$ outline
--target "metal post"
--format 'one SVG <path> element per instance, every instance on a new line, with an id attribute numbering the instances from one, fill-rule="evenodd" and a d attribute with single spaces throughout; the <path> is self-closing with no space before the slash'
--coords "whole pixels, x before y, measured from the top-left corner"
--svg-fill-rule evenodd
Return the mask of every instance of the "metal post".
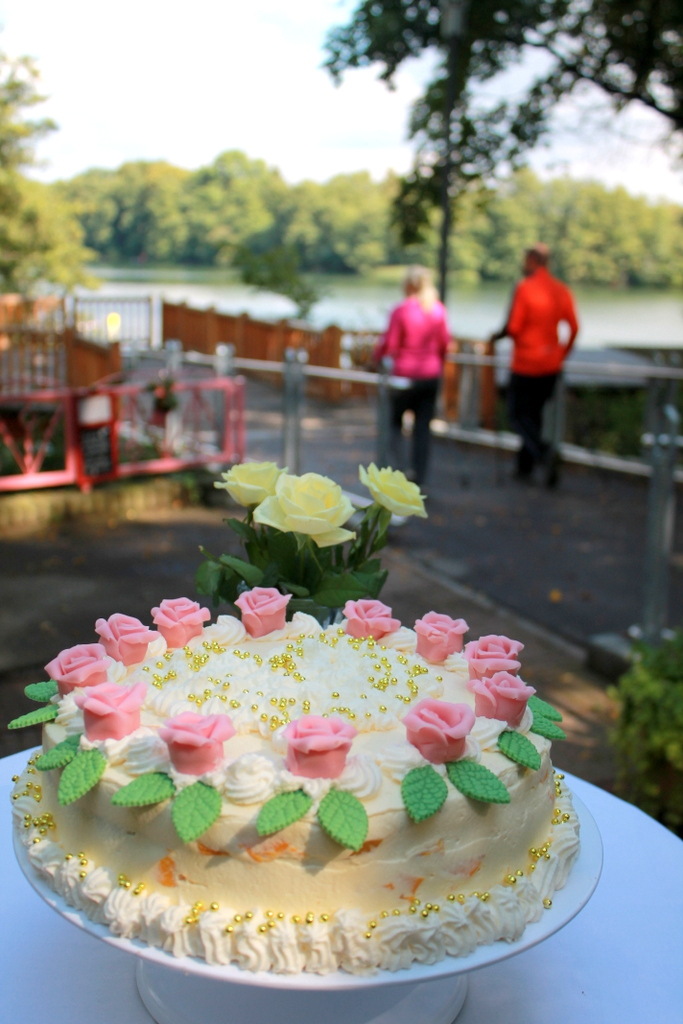
<path id="1" fill-rule="evenodd" d="M 235 346 L 231 344 L 220 343 L 216 345 L 214 357 L 214 371 L 216 376 L 221 377 L 230 377 L 235 376 L 235 368 L 234 364 Z"/>
<path id="2" fill-rule="evenodd" d="M 552 398 L 545 407 L 543 421 L 543 437 L 551 446 L 553 452 L 558 453 L 565 436 L 566 414 L 566 397 L 567 393 L 566 380 L 563 371 L 559 372 Z"/>
<path id="3" fill-rule="evenodd" d="M 177 339 L 170 339 L 165 342 L 164 349 L 167 373 L 170 375 L 176 375 L 180 373 L 182 361 L 183 350 L 181 341 Z"/>
<path id="4" fill-rule="evenodd" d="M 389 379 L 393 369 L 393 359 L 385 357 L 381 360 L 379 368 L 377 392 L 377 450 L 376 455 L 377 465 L 380 469 L 389 466 L 391 461 L 391 408 Z M 403 468 L 399 466 L 395 468 Z"/>
<path id="5" fill-rule="evenodd" d="M 297 475 L 301 472 L 301 423 L 305 390 L 305 379 L 304 368 L 308 360 L 308 353 L 303 349 L 286 348 L 285 353 L 283 445 L 283 460 L 290 473 Z"/>
<path id="6" fill-rule="evenodd" d="M 677 439 L 679 430 L 680 416 L 675 404 L 677 385 L 675 381 L 658 382 L 651 459 L 652 474 L 649 487 L 646 541 L 645 578 L 642 632 L 644 641 L 656 645 L 662 641 L 662 631 L 667 625 L 669 566 L 672 548 L 675 516 L 675 487 L 674 474 L 677 456 Z"/>

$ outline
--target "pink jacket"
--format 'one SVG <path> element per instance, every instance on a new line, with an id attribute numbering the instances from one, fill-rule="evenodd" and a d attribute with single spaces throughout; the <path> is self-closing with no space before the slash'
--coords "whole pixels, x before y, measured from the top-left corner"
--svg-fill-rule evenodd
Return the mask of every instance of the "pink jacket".
<path id="1" fill-rule="evenodd" d="M 425 311 L 416 297 L 411 296 L 393 310 L 387 331 L 374 354 L 377 360 L 389 355 L 394 361 L 393 374 L 414 379 L 435 378 L 441 375 L 445 353 L 450 340 L 445 307 L 438 301 L 429 312 Z"/>

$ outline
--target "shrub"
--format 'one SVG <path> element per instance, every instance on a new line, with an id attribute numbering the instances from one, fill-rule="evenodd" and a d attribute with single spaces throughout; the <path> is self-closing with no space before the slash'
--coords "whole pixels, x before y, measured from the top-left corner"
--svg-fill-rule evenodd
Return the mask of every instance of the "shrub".
<path id="1" fill-rule="evenodd" d="M 610 692 L 620 706 L 617 723 L 612 736 L 617 755 L 616 792 L 679 834 L 683 834 L 683 631 L 678 630 L 674 638 L 657 648 L 642 645 L 638 650 L 633 664 Z"/>

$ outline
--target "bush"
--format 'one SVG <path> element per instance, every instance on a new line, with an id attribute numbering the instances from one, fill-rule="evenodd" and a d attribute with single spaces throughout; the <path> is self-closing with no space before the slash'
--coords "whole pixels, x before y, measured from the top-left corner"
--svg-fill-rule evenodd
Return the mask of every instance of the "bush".
<path id="1" fill-rule="evenodd" d="M 683 836 L 683 631 L 677 631 L 675 637 L 658 648 L 642 646 L 638 649 L 634 663 L 611 691 L 619 706 L 618 720 L 612 736 L 617 755 L 616 792 L 677 833 Z"/>

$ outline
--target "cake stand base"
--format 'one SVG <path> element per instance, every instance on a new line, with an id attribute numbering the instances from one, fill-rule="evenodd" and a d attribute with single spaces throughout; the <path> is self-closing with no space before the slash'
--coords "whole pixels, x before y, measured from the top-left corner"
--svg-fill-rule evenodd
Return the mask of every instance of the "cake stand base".
<path id="1" fill-rule="evenodd" d="M 336 991 L 264 988 L 215 980 L 167 968 L 140 958 L 137 965 L 136 977 L 139 994 L 147 1010 L 158 1024 L 248 1024 L 272 1022 L 279 1024 L 300 1024 L 301 1020 L 323 1021 L 327 1024 L 426 1024 L 451 1024 L 460 1012 L 467 993 L 467 976 L 463 974 L 413 984 L 387 985 L 372 988 L 340 989 Z"/>

